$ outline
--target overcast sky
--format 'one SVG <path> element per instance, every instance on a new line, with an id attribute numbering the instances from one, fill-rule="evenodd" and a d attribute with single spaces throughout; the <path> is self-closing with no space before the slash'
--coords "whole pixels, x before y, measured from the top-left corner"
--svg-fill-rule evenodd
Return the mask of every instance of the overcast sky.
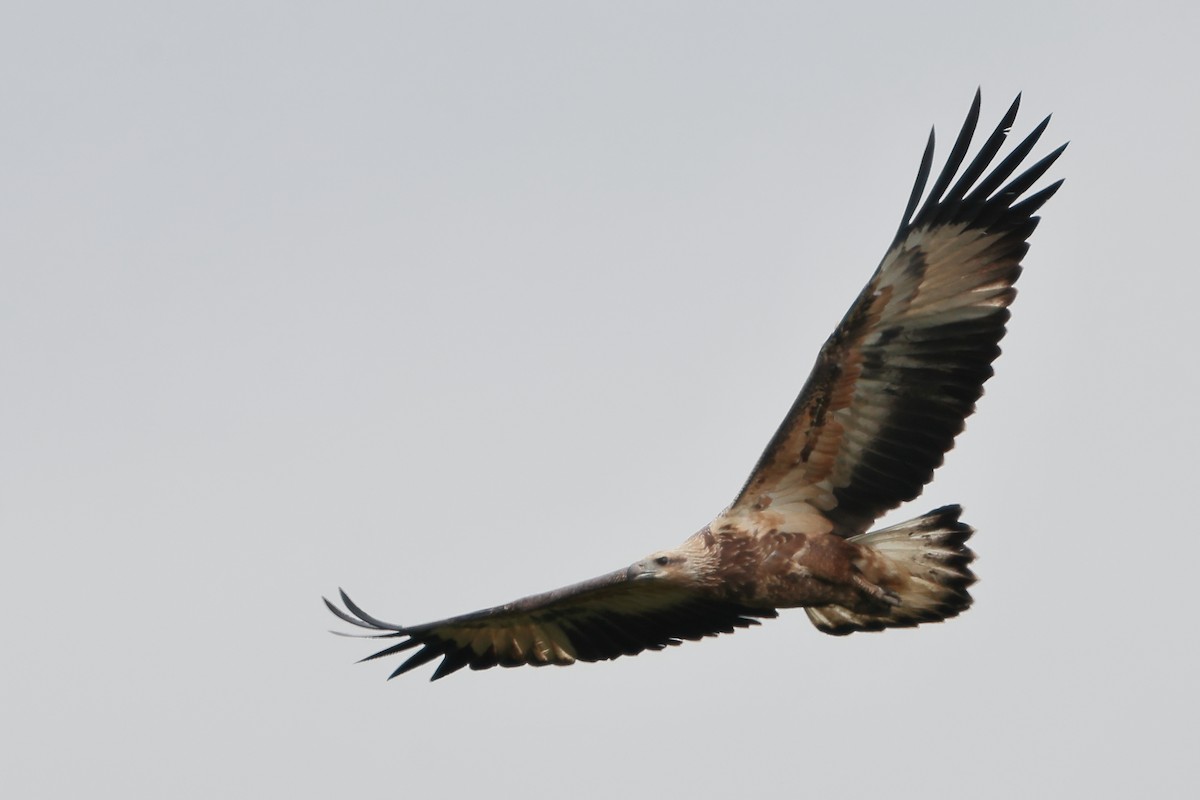
<path id="1" fill-rule="evenodd" d="M 1195 4 L 1011 3 L 972 10 L 964 3 L 148 3 L 8 3 L 0 14 L 0 572 L 5 600 L 0 775 L 11 797 L 742 797 L 1114 796 L 1181 797 L 1197 786 L 1196 482 L 1197 156 L 1200 11 Z M 886 519 L 895 522 L 956 501 L 978 531 L 976 606 L 946 625 L 832 639 L 815 631 L 800 610 L 736 635 L 606 664 L 466 673 L 429 685 L 429 667 L 387 684 L 393 663 L 353 664 L 371 645 L 334 637 L 320 598 L 343 586 L 371 613 L 408 624 L 444 617 L 587 578 L 684 540 L 730 501 L 805 379 L 818 348 L 877 264 L 897 225 L 931 124 L 940 132 L 939 164 L 979 85 L 986 128 L 1024 91 L 1017 134 L 1055 114 L 1038 156 L 1069 139 L 1073 144 L 1045 180 L 1067 178 L 1035 234 L 997 373 L 963 437 L 923 496 Z"/>

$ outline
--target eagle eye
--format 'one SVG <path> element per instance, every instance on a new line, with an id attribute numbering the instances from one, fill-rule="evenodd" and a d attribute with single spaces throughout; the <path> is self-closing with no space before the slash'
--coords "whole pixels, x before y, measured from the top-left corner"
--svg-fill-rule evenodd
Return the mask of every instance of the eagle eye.
<path id="1" fill-rule="evenodd" d="M 655 559 L 655 563 L 661 566 L 666 566 L 670 561 L 669 556 L 660 556 Z"/>

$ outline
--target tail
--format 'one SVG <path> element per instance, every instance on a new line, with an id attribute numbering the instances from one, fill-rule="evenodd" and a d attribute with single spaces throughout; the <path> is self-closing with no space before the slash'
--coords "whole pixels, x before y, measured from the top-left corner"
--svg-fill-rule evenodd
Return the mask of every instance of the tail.
<path id="1" fill-rule="evenodd" d="M 958 615 L 971 605 L 972 599 L 967 590 L 976 580 L 969 567 L 975 555 L 965 544 L 974 532 L 973 528 L 959 521 L 961 506 L 953 505 L 937 509 L 921 517 L 898 525 L 852 537 L 848 540 L 867 549 L 858 567 L 866 580 L 890 593 L 899 602 L 889 608 L 860 612 L 834 605 L 806 609 L 811 620 L 820 631 L 835 635 L 843 635 L 858 631 L 876 631 L 894 627 L 910 627 L 929 622 L 938 622 Z"/>

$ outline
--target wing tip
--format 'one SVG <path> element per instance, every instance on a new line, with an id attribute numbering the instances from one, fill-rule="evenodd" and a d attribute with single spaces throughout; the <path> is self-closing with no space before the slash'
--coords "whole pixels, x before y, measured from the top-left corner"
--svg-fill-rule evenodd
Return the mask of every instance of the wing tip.
<path id="1" fill-rule="evenodd" d="M 932 170 L 933 133 L 923 154 L 917 180 L 893 242 L 899 242 L 911 231 L 926 224 L 968 222 L 990 229 L 999 226 L 1004 229 L 1023 223 L 1022 215 L 1009 213 L 1021 201 L 1024 194 L 1061 154 L 1069 142 L 1057 148 L 1005 186 L 999 186 L 1023 161 L 1049 124 L 1052 115 L 1048 115 L 995 167 L 991 163 L 1010 132 L 1024 95 L 1019 91 L 997 126 L 974 159 L 963 169 L 963 161 L 975 134 L 981 101 L 981 86 L 977 88 L 965 120 L 946 160 L 923 203 L 921 199 Z M 962 175 L 952 189 L 951 184 L 961 171 Z M 990 167 L 993 172 L 984 175 Z"/>

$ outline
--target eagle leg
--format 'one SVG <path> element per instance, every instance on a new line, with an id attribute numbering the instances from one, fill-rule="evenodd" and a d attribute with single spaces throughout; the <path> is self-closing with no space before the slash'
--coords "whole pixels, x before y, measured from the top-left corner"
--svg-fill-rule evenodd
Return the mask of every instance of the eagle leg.
<path id="1" fill-rule="evenodd" d="M 878 603 L 892 607 L 901 605 L 901 599 L 898 594 L 868 581 L 860 574 L 853 575 L 853 582 L 856 588 Z"/>

